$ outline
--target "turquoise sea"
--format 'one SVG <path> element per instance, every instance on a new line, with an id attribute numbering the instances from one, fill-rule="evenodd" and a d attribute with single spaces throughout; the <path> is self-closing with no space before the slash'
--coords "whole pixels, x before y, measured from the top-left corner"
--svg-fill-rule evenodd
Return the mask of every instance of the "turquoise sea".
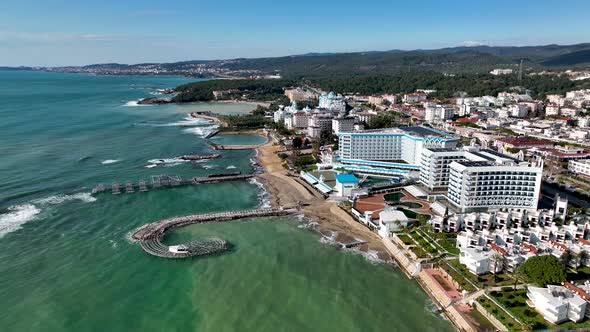
<path id="1" fill-rule="evenodd" d="M 192 213 L 252 208 L 262 204 L 260 188 L 252 182 L 220 183 L 161 190 L 118 196 L 104 194 L 94 197 L 89 194 L 94 184 L 143 180 L 158 174 L 174 174 L 186 177 L 230 171 L 252 172 L 253 151 L 222 151 L 222 158 L 195 163 L 182 162 L 174 157 L 184 154 L 212 153 L 202 137 L 215 128 L 206 121 L 187 118 L 187 112 L 202 110 L 235 114 L 251 111 L 252 105 L 212 104 L 133 106 L 136 99 L 150 96 L 151 91 L 188 82 L 186 78 L 146 76 L 98 76 L 0 70 L 0 331 L 411 331 L 452 331 L 451 325 L 433 313 L 433 304 L 418 286 L 393 267 L 372 262 L 357 253 L 344 251 L 325 243 L 301 221 L 288 218 L 271 218 L 189 226 L 177 230 L 164 240 L 171 243 L 214 236 L 229 240 L 234 246 L 232 251 L 221 255 L 188 260 L 169 260 L 149 256 L 128 240 L 128 234 L 139 226 L 162 218 Z M 227 135 L 220 138 L 224 144 L 241 144 L 257 138 Z"/>

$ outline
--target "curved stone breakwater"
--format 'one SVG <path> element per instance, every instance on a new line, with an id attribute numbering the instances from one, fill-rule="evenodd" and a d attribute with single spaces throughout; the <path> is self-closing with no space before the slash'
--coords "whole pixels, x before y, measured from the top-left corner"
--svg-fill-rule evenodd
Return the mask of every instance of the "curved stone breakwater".
<path id="1" fill-rule="evenodd" d="M 143 250 L 147 253 L 155 256 L 169 258 L 185 258 L 195 256 L 209 255 L 225 251 L 229 249 L 229 245 L 225 240 L 219 239 L 211 239 L 203 241 L 192 241 L 188 243 L 175 246 L 168 246 L 162 243 L 161 241 L 166 231 L 170 229 L 196 223 L 200 223 L 214 221 L 225 221 L 246 218 L 258 217 L 279 216 L 290 214 L 295 211 L 283 209 L 260 209 L 201 214 L 169 218 L 145 225 L 136 230 L 132 235 L 133 239 L 139 242 Z"/>

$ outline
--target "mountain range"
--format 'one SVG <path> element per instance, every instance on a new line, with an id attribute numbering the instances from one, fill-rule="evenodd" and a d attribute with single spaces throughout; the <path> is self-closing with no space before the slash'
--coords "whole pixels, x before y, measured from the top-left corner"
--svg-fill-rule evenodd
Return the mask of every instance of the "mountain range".
<path id="1" fill-rule="evenodd" d="M 181 72 L 198 64 L 226 71 L 256 71 L 264 74 L 279 73 L 286 77 L 307 77 L 333 75 L 388 73 L 419 70 L 431 70 L 450 73 L 473 72 L 486 72 L 494 68 L 512 68 L 516 70 L 522 59 L 526 69 L 538 70 L 545 69 L 580 67 L 590 68 L 590 42 L 572 45 L 512 46 L 465 46 L 424 50 L 398 50 L 343 53 L 311 53 L 279 57 L 257 58 L 242 58 L 223 60 L 198 60 L 156 64 L 140 64 L 130 65 L 111 63 L 67 68 L 78 68 L 82 71 L 91 69 L 98 70 L 131 70 L 149 65 L 154 65 L 167 70 Z"/>

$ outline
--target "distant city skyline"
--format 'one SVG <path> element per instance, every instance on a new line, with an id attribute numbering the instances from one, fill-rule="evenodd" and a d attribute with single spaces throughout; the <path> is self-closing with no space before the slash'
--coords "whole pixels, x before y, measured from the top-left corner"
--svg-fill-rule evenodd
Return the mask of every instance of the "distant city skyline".
<path id="1" fill-rule="evenodd" d="M 175 2 L 173 7 L 162 1 L 146 1 L 132 0 L 123 2 L 110 0 L 93 3 L 66 1 L 41 2 L 25 0 L 2 5 L 0 13 L 0 66 L 58 66 L 116 62 L 120 63 L 165 62 L 283 56 L 310 53 L 326 53 L 393 50 L 434 49 L 464 45 L 517 46 L 556 44 L 572 44 L 589 42 L 590 22 L 586 16 L 590 9 L 590 2 L 578 0 L 565 2 L 539 1 L 496 1 L 492 4 L 461 0 L 449 2 L 427 0 L 417 3 L 382 1 L 367 1 L 353 5 L 332 1 L 314 2 L 306 0 L 286 3 L 263 0 L 253 3 L 202 1 L 195 3 L 183 0 Z"/>

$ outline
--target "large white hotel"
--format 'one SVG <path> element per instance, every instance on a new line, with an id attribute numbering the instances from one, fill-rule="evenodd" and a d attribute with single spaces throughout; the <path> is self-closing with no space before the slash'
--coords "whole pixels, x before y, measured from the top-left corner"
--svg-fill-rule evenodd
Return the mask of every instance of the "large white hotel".
<path id="1" fill-rule="evenodd" d="M 338 133 L 339 139 L 339 156 L 336 161 L 346 168 L 355 171 L 367 173 L 387 175 L 407 175 L 411 171 L 419 171 L 422 150 L 426 148 L 455 148 L 459 139 L 451 134 L 439 131 L 432 128 L 419 126 L 404 127 L 352 132 L 344 132 Z"/>
<path id="2" fill-rule="evenodd" d="M 543 165 L 541 161 L 535 163 L 520 161 L 491 150 L 481 150 L 477 148 L 468 147 L 463 149 L 425 149 L 421 156 L 420 183 L 431 190 L 447 190 L 446 196 L 452 207 L 461 212 L 484 211 L 490 209 L 513 209 L 536 210 L 540 192 Z"/>
<path id="3" fill-rule="evenodd" d="M 339 146 L 338 157 L 331 163 L 336 167 L 342 167 L 354 172 L 390 176 L 400 176 L 418 178 L 420 183 L 433 195 L 438 197 L 445 196 L 449 208 L 459 213 L 509 209 L 536 210 L 539 199 L 543 168 L 542 161 L 536 162 L 520 161 L 492 150 L 469 147 L 457 148 L 458 138 L 450 134 L 432 128 L 419 126 L 404 127 L 352 132 L 339 132 Z"/>

